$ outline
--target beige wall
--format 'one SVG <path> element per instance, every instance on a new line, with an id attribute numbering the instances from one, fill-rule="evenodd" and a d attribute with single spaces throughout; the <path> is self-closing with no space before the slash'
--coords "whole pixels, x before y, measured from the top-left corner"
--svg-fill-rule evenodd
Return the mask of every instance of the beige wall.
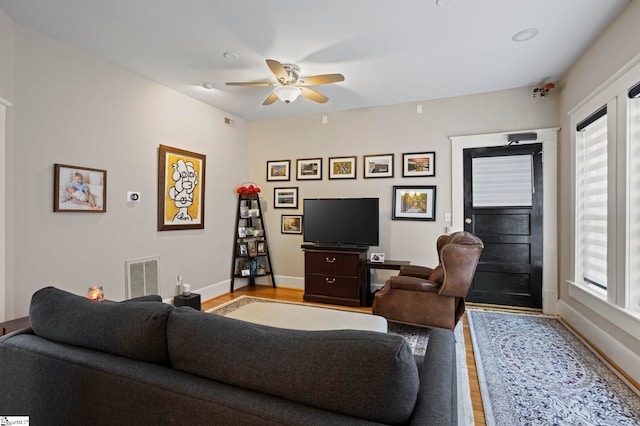
<path id="1" fill-rule="evenodd" d="M 0 76 L 0 87 L 13 87 L 13 124 L 16 134 L 9 140 L 14 177 L 7 185 L 8 214 L 7 223 L 13 234 L 6 243 L 11 254 L 7 294 L 8 317 L 26 314 L 32 293 L 42 286 L 53 285 L 83 295 L 89 286 L 97 284 L 104 286 L 107 298 L 119 300 L 125 297 L 125 260 L 160 256 L 162 297 L 173 296 L 176 275 L 181 273 L 194 290 L 218 284 L 220 293 L 228 290 L 236 185 L 247 178 L 249 125 L 234 116 L 235 128 L 224 124 L 224 112 L 94 58 L 76 49 L 4 20 L 2 33 L 8 24 L 15 28 L 15 82 L 7 84 L 5 75 Z M 207 155 L 205 230 L 156 232 L 157 153 L 160 143 Z M 53 163 L 83 166 L 107 170 L 107 212 L 103 214 L 53 213 Z M 141 191 L 142 201 L 136 204 L 126 203 L 126 191 Z"/>
<path id="2" fill-rule="evenodd" d="M 451 136 L 514 131 L 558 126 L 558 98 L 553 95 L 546 98 L 533 98 L 529 87 L 490 93 L 374 108 L 362 109 L 329 114 L 327 124 L 322 124 L 322 115 L 317 115 L 251 123 L 250 178 L 263 188 L 270 247 L 276 254 L 273 259 L 275 274 L 293 278 L 283 280 L 290 285 L 300 285 L 304 267 L 300 235 L 280 235 L 280 218 L 282 214 L 302 214 L 302 199 L 317 197 L 380 197 L 380 246 L 371 250 L 385 253 L 388 259 L 410 260 L 414 264 L 432 265 L 436 263 L 435 241 L 450 224 L 444 221 L 444 214 L 451 211 Z M 437 185 L 436 222 L 391 220 L 392 190 L 393 185 Z M 323 181 L 295 181 L 295 174 L 290 182 L 266 182 L 266 160 L 291 160 L 294 169 L 296 159 L 323 157 Z M 402 178 L 402 153 L 436 151 L 436 176 L 425 178 Z M 363 155 L 395 154 L 395 178 L 363 179 Z M 357 180 L 329 180 L 327 176 L 328 157 L 357 156 Z M 298 210 L 273 209 L 273 187 L 299 187 L 300 206 Z M 417 114 L 417 104 L 422 104 L 423 113 Z"/>

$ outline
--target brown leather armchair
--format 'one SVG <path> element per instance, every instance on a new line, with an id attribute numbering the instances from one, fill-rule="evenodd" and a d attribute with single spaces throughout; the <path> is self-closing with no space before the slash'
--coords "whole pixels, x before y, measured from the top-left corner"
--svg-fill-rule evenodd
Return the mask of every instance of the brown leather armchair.
<path id="1" fill-rule="evenodd" d="M 465 298 L 471 285 L 479 258 L 484 246 L 482 240 L 469 232 L 457 232 L 450 235 L 441 235 L 437 241 L 437 248 L 440 264 L 434 268 L 407 265 L 402 267 L 398 276 L 391 277 L 374 297 L 373 313 L 384 317 L 390 321 L 422 326 L 453 329 L 465 311 Z"/>

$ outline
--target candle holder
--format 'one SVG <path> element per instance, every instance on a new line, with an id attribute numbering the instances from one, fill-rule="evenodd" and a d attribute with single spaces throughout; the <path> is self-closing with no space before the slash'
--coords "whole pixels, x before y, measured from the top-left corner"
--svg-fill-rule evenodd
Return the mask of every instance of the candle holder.
<path id="1" fill-rule="evenodd" d="M 94 286 L 89 288 L 88 294 L 88 298 L 91 300 L 101 303 L 104 301 L 104 291 L 102 286 Z"/>

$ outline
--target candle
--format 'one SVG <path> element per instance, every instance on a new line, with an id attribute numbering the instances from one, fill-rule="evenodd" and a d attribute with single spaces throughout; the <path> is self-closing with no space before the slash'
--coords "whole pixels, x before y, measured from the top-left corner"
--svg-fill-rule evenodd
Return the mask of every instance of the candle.
<path id="1" fill-rule="evenodd" d="M 102 286 L 95 286 L 89 288 L 88 297 L 91 300 L 98 302 L 103 302 L 104 298 L 104 291 Z"/>
<path id="2" fill-rule="evenodd" d="M 189 296 L 191 292 L 190 289 L 190 284 L 183 284 L 183 295 L 185 296 Z"/>

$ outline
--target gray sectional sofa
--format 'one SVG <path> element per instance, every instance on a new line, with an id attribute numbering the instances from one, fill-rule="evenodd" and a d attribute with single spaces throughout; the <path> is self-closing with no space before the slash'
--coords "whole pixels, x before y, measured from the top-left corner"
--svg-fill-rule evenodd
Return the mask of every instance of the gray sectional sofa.
<path id="1" fill-rule="evenodd" d="M 294 425 L 402 424 L 421 425 L 457 425 L 457 407 L 454 335 L 452 331 L 433 329 L 425 358 L 415 357 L 400 335 L 355 330 L 305 331 L 274 328 L 200 312 L 187 307 L 179 308 L 159 302 L 159 297 L 109 304 L 100 304 L 52 287 L 47 287 L 33 294 L 30 310 L 31 327 L 0 337 L 0 415 L 29 415 L 31 425 Z"/>

